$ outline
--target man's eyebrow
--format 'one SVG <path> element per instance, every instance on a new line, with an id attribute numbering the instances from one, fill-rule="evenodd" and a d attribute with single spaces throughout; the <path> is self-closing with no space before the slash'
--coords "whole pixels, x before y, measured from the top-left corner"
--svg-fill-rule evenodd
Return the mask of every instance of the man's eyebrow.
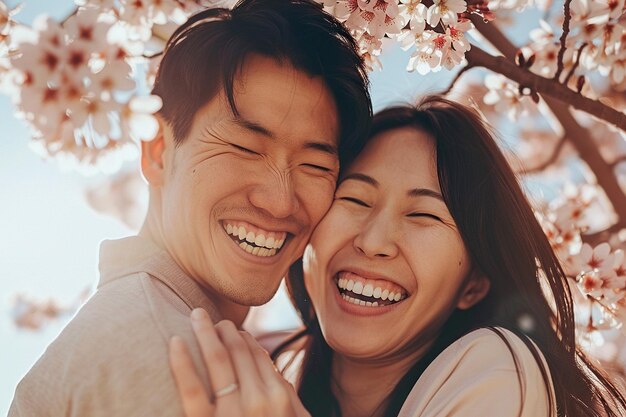
<path id="1" fill-rule="evenodd" d="M 235 116 L 232 120 L 236 125 L 253 132 L 258 133 L 272 139 L 275 138 L 275 134 L 265 127 L 255 122 L 246 119 L 241 116 Z M 335 157 L 338 156 L 338 151 L 336 145 L 323 142 L 311 141 L 305 143 L 303 147 L 306 149 L 311 149 L 320 151 L 331 155 Z"/>
<path id="2" fill-rule="evenodd" d="M 377 188 L 379 187 L 379 183 L 373 177 L 360 173 L 353 173 L 344 177 L 341 181 L 342 182 L 349 180 L 353 180 L 360 181 L 373 186 Z"/>
<path id="3" fill-rule="evenodd" d="M 408 191 L 407 194 L 410 197 L 422 197 L 420 196 L 431 197 L 440 200 L 440 201 L 445 203 L 443 197 L 440 193 L 430 189 L 421 188 L 417 188 Z"/>
<path id="4" fill-rule="evenodd" d="M 320 151 L 331 155 L 335 157 L 339 156 L 338 155 L 338 151 L 336 146 L 335 145 L 323 142 L 308 142 L 304 144 L 304 148 L 307 149 L 311 149 Z"/>
<path id="5" fill-rule="evenodd" d="M 240 116 L 235 116 L 232 120 L 235 124 L 247 130 L 257 133 L 259 133 L 270 138 L 274 138 L 274 134 L 268 129 L 258 123 L 247 120 Z"/>

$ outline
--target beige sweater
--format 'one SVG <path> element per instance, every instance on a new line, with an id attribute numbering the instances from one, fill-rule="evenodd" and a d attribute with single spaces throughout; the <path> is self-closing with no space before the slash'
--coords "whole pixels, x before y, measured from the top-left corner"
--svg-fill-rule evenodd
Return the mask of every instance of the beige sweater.
<path id="1" fill-rule="evenodd" d="M 184 338 L 191 347 L 198 369 L 204 370 L 188 317 L 192 308 L 204 307 L 216 321 L 220 316 L 199 285 L 192 279 L 184 274 L 170 257 L 148 240 L 137 236 L 124 239 L 103 242 L 100 255 L 100 280 L 97 291 L 52 344 L 18 385 L 8 417 L 81 417 L 182 416 L 183 412 L 168 365 L 168 344 L 170 336 L 177 334 Z"/>

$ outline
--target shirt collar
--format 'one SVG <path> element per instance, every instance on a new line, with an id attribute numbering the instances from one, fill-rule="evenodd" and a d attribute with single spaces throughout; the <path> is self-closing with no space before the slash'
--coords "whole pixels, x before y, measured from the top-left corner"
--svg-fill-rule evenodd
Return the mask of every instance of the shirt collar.
<path id="1" fill-rule="evenodd" d="M 217 310 L 214 304 L 196 280 L 188 276 L 178 265 L 166 251 L 147 238 L 139 236 L 134 236 L 116 240 L 106 240 L 101 243 L 99 264 L 100 278 L 98 289 L 113 281 L 129 275 L 144 272 L 166 285 L 191 309 L 202 307 L 216 320 L 221 319 L 221 315 Z"/>

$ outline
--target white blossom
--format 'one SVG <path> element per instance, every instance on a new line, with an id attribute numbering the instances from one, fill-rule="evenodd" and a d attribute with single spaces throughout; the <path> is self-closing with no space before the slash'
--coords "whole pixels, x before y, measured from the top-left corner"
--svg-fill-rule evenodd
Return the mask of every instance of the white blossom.
<path id="1" fill-rule="evenodd" d="M 421 0 L 401 0 L 401 4 L 399 6 L 399 14 L 403 19 L 403 23 L 410 25 L 410 30 L 415 34 L 421 34 L 425 29 L 427 13 L 427 7 L 421 3 Z"/>
<path id="2" fill-rule="evenodd" d="M 434 0 L 432 5 L 428 8 L 427 17 L 427 21 L 430 26 L 435 27 L 442 21 L 446 25 L 450 25 L 457 22 L 457 15 L 465 11 L 467 7 L 465 0 Z"/>

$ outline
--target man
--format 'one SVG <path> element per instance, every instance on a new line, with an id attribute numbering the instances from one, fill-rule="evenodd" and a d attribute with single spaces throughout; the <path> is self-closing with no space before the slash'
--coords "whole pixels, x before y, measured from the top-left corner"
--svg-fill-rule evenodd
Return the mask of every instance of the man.
<path id="1" fill-rule="evenodd" d="M 340 165 L 346 165 L 359 149 L 368 126 L 371 111 L 363 63 L 352 38 L 341 25 L 311 0 L 242 0 L 233 10 L 215 9 L 201 11 L 175 32 L 167 45 L 153 92 L 163 98 L 158 138 L 142 145 L 142 171 L 150 186 L 149 210 L 140 235 L 101 244 L 100 281 L 97 291 L 18 386 L 9 416 L 179 416 L 183 413 L 168 366 L 167 353 L 169 339 L 176 334 L 195 346 L 188 318 L 191 308 L 204 307 L 216 321 L 225 317 L 240 326 L 250 306 L 262 304 L 271 299 L 290 264 L 300 257 L 313 228 L 330 206 Z M 217 392 L 229 387 L 214 387 Z"/>

